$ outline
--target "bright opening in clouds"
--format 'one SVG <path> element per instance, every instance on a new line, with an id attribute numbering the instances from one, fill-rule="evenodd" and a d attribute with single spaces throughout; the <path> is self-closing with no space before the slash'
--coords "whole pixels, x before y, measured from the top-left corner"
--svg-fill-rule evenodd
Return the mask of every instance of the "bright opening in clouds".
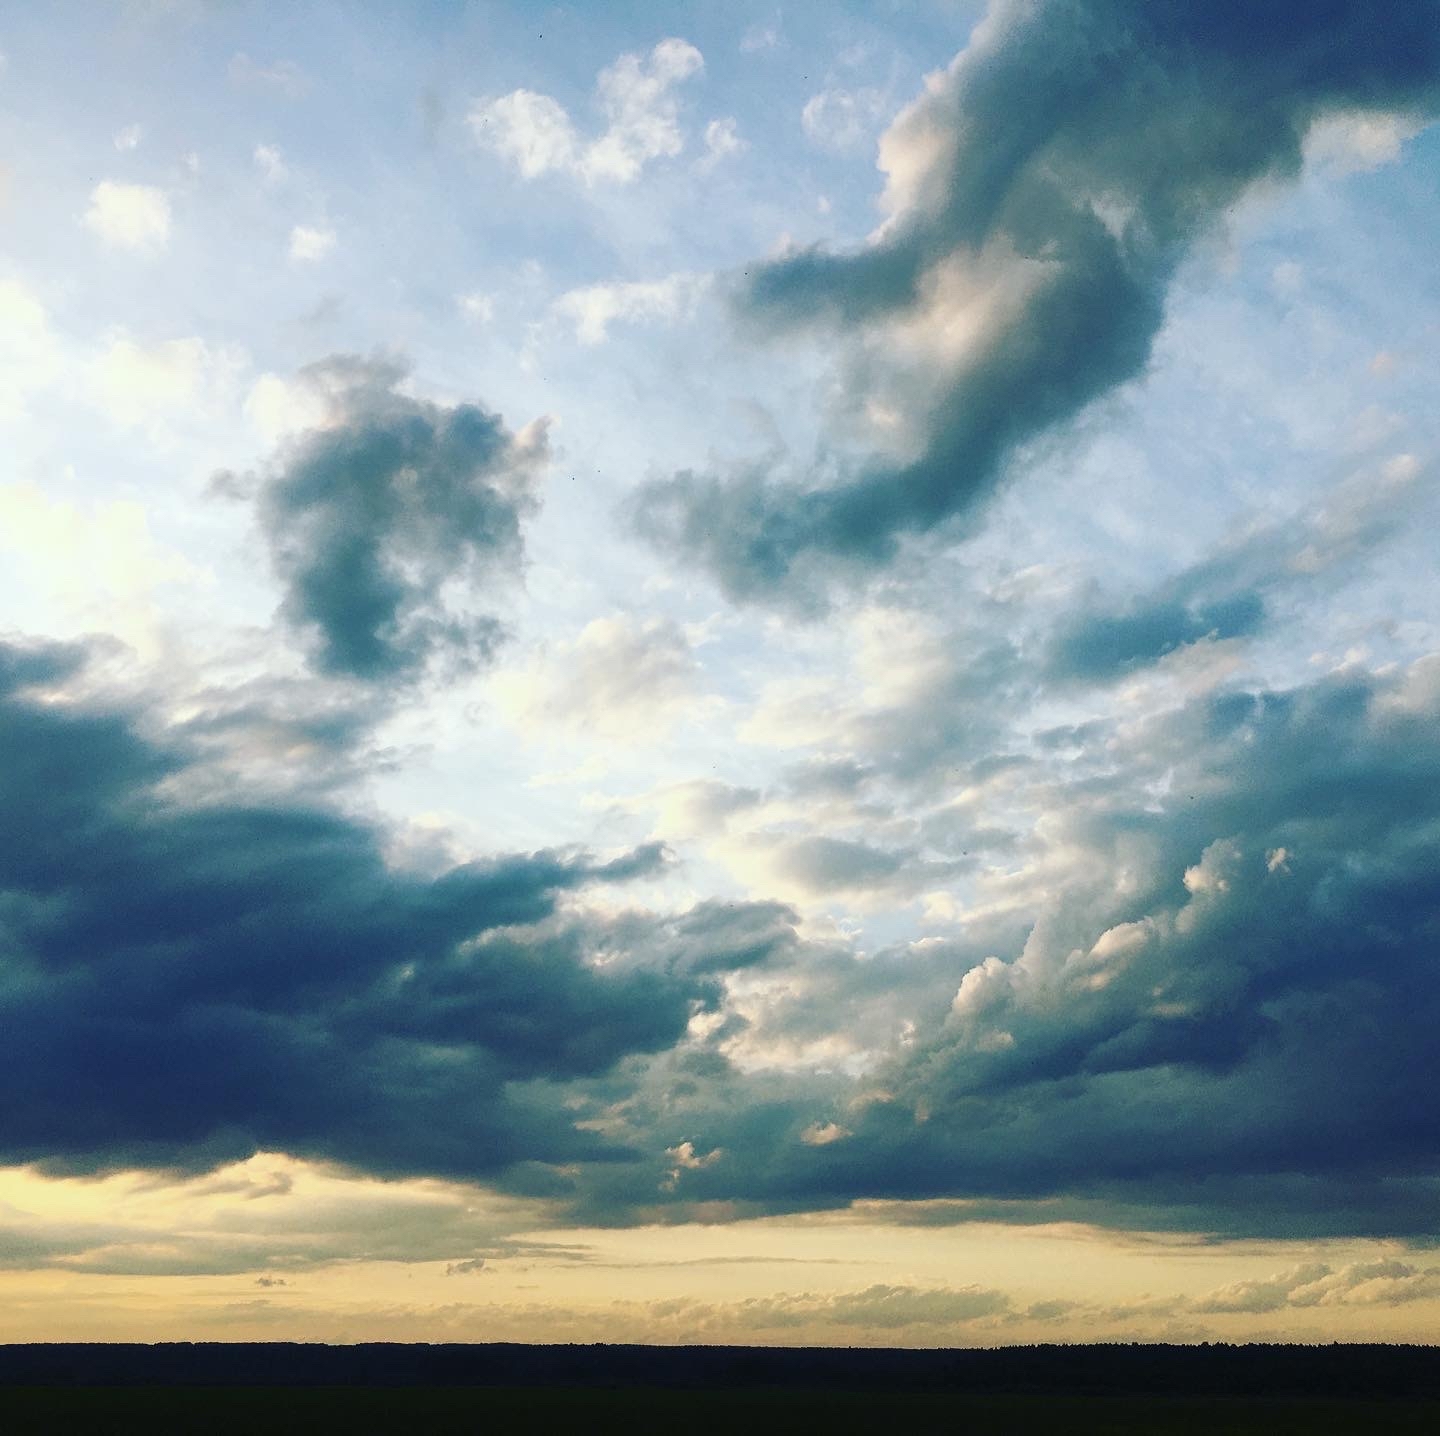
<path id="1" fill-rule="evenodd" d="M 1440 4 L 1341 0 L 908 0 L 892 6 L 490 9 L 78 4 L 11 8 L 1 21 L 0 404 L 9 462 L 0 482 L 0 1091 L 2 1338 L 526 1339 L 947 1345 L 1094 1339 L 1423 1339 L 1439 1318 L 1440 584 L 1436 579 Z"/>

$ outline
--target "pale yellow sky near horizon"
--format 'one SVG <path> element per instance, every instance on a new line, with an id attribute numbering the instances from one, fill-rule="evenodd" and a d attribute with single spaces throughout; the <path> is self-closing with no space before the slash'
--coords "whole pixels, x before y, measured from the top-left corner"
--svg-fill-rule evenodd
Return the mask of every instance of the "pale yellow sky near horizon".
<path id="1" fill-rule="evenodd" d="M 918 1225 L 904 1203 L 858 1205 L 848 1210 L 730 1222 L 605 1229 L 553 1226 L 543 1206 L 435 1180 L 377 1181 L 272 1153 L 203 1176 L 169 1180 L 132 1172 L 98 1178 L 48 1177 L 26 1167 L 0 1170 L 5 1271 L 0 1274 L 0 1341 L 251 1340 L 324 1341 L 527 1341 L 964 1346 L 1103 1340 L 1430 1341 L 1440 1329 L 1440 1267 L 1398 1241 L 1215 1240 L 1172 1234 L 1114 1232 L 1074 1223 Z"/>

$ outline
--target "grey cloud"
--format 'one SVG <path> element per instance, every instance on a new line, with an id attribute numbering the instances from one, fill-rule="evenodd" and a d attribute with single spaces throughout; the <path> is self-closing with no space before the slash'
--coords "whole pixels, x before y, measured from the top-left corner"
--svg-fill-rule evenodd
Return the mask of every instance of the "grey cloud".
<path id="1" fill-rule="evenodd" d="M 842 373 L 856 415 L 875 399 L 899 403 L 916 433 L 912 458 L 841 462 L 840 478 L 776 479 L 756 469 L 728 476 L 692 471 L 647 485 L 637 500 L 638 521 L 653 540 L 708 566 L 732 598 L 816 606 L 838 575 L 870 572 L 893 561 L 903 539 L 977 512 L 992 493 L 1017 447 L 1066 422 L 1145 368 L 1173 276 L 1187 252 L 1255 182 L 1295 177 L 1309 126 L 1337 110 L 1379 108 L 1433 112 L 1440 94 L 1440 10 L 1430 3 L 1387 8 L 1381 19 L 1367 0 L 1282 0 L 1264 7 L 1214 0 L 998 0 L 964 52 L 894 123 L 882 143 L 891 217 L 868 245 L 847 254 L 812 248 L 747 269 L 740 308 L 761 329 L 835 332 L 846 347 Z M 891 335 L 964 312 L 978 332 L 961 356 L 911 361 L 886 356 Z"/>
<path id="2" fill-rule="evenodd" d="M 670 1146 L 682 1139 L 725 1156 L 681 1175 L 674 1198 L 697 1209 L 727 1201 L 744 1210 L 843 1205 L 859 1197 L 1034 1202 L 1083 1220 L 1295 1237 L 1322 1234 L 1421 1235 L 1432 1231 L 1440 1109 L 1431 1083 L 1440 1011 L 1433 956 L 1440 892 L 1436 818 L 1440 765 L 1433 692 L 1419 669 L 1382 676 L 1339 675 L 1286 692 L 1219 691 L 1137 726 L 1117 747 L 1112 774 L 1049 792 L 1051 843 L 1083 857 L 1051 890 L 1019 951 L 1005 958 L 965 942 L 926 945 L 923 968 L 903 953 L 893 965 L 807 950 L 785 979 L 792 998 L 755 1017 L 757 1041 L 826 1030 L 805 1013 L 847 1011 L 847 1030 L 865 1026 L 878 998 L 856 980 L 893 984 L 919 1020 L 857 1084 L 720 1073 L 685 1106 L 652 1105 L 643 1122 Z M 604 1184 L 605 1202 L 656 1201 L 652 1176 L 619 1167 Z M 816 1145 L 801 1137 L 818 1120 L 845 1128 L 844 1138 Z M 1157 805 L 1154 784 L 1169 773 L 1169 797 Z"/>
<path id="3" fill-rule="evenodd" d="M 483 1258 L 471 1258 L 447 1264 L 445 1276 L 452 1276 L 472 1274 L 485 1270 L 487 1261 Z"/>
<path id="4" fill-rule="evenodd" d="M 329 396 L 334 422 L 307 433 L 281 451 L 258 493 L 259 515 L 275 568 L 286 590 L 281 615 L 310 642 L 313 662 L 321 673 L 379 682 L 415 677 L 434 658 L 463 668 L 488 660 L 504 633 L 497 617 L 474 609 L 476 597 L 491 597 L 498 583 L 514 577 L 522 554 L 522 522 L 535 508 L 534 482 L 547 457 L 543 428 L 516 437 L 496 415 L 470 403 L 449 408 L 404 396 L 396 389 L 404 370 L 392 364 L 340 356 L 313 367 L 303 376 Z"/>
<path id="5" fill-rule="evenodd" d="M 976 1287 L 954 1288 L 925 1288 L 877 1284 L 859 1291 L 826 1295 L 805 1293 L 753 1299 L 736 1304 L 731 1310 L 737 1325 L 757 1330 L 816 1325 L 861 1326 L 880 1329 L 900 1329 L 915 1326 L 953 1326 L 1003 1314 L 1010 1309 L 1010 1298 L 1001 1291 Z"/>
<path id="6" fill-rule="evenodd" d="M 843 891 L 911 891 L 940 884 L 970 865 L 962 861 L 928 859 L 914 848 L 883 848 L 862 841 L 811 835 L 778 842 L 773 853 L 776 872 L 813 894 Z"/>
<path id="7" fill-rule="evenodd" d="M 1332 587 L 1407 523 L 1432 521 L 1416 501 L 1423 495 L 1421 466 L 1407 455 L 1382 464 L 1371 461 L 1323 494 L 1322 502 L 1283 520 L 1258 524 L 1140 596 L 1113 606 L 1091 594 L 1051 638 L 1043 666 L 1050 679 L 1106 682 L 1143 668 L 1172 653 L 1203 641 L 1250 637 L 1263 627 L 1275 602 L 1313 593 L 1320 579 Z"/>
<path id="8" fill-rule="evenodd" d="M 0 1017 L 8 1034 L 0 1074 L 10 1098 L 0 1119 L 0 1154 L 77 1171 L 139 1166 L 205 1169 L 263 1148 L 347 1162 L 370 1170 L 476 1176 L 527 1164 L 614 1156 L 605 1140 L 575 1127 L 553 1084 L 605 1071 L 627 1055 L 674 1045 L 693 1013 L 718 1002 L 717 974 L 759 960 L 776 941 L 771 915 L 706 910 L 650 923 L 646 962 L 603 964 L 604 924 L 589 932 L 584 914 L 557 915 L 560 894 L 655 874 L 665 854 L 653 844 L 606 862 L 572 850 L 498 856 L 429 876 L 386 865 L 380 832 L 328 805 L 189 781 L 197 756 L 180 735 L 142 737 L 154 717 L 83 702 L 49 703 L 28 690 L 74 666 L 73 652 L 0 648 L 9 690 L 0 696 L 0 744 L 9 755 L 0 783 L 7 818 L 0 840 Z"/>

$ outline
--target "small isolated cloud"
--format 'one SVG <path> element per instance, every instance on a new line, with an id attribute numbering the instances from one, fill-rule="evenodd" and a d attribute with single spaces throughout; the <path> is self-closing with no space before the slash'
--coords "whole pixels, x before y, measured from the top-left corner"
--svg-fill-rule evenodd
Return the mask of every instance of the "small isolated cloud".
<path id="1" fill-rule="evenodd" d="M 479 325 L 488 324 L 493 320 L 495 309 L 493 297 L 480 291 L 474 291 L 458 296 L 457 305 L 463 316 L 472 323 Z"/>
<path id="2" fill-rule="evenodd" d="M 256 146 L 253 153 L 253 160 L 263 179 L 268 183 L 279 183 L 288 176 L 288 170 L 281 151 L 278 146 L 261 144 Z"/>
<path id="3" fill-rule="evenodd" d="M 1369 113 L 1360 111 L 1327 117 L 1315 125 L 1306 137 L 1304 152 L 1306 161 L 1341 175 L 1370 171 L 1399 161 L 1405 143 L 1426 127 L 1422 118 L 1403 113 Z"/>
<path id="4" fill-rule="evenodd" d="M 324 258 L 336 247 L 337 237 L 333 229 L 320 227 L 296 226 L 290 234 L 289 253 L 291 259 L 300 262 L 314 262 Z"/>
<path id="5" fill-rule="evenodd" d="M 704 68 L 700 51 L 686 41 L 673 38 L 660 41 L 648 55 L 625 53 L 598 75 L 595 101 L 606 122 L 604 129 L 590 139 L 580 134 L 566 109 L 554 97 L 522 89 L 494 99 L 475 102 L 467 120 L 476 142 L 513 166 L 527 180 L 552 172 L 572 174 L 587 183 L 632 183 L 652 160 L 677 156 L 685 145 L 675 87 Z"/>
<path id="6" fill-rule="evenodd" d="M 143 135 L 142 126 L 137 123 L 126 126 L 118 131 L 113 138 L 113 143 L 116 150 L 122 152 L 134 151 L 139 145 Z"/>
<path id="7" fill-rule="evenodd" d="M 707 166 L 715 164 L 727 157 L 743 152 L 748 146 L 746 141 L 739 135 L 736 121 L 732 116 L 710 120 L 704 132 L 704 141 L 706 153 L 704 162 Z"/>
<path id="8" fill-rule="evenodd" d="M 827 1146 L 845 1139 L 854 1134 L 849 1129 L 833 1121 L 817 1121 L 804 1129 L 800 1135 L 800 1140 L 805 1144 L 811 1146 Z"/>
<path id="9" fill-rule="evenodd" d="M 611 323 L 671 322 L 690 316 L 709 286 L 709 276 L 690 273 L 676 273 L 659 280 L 594 285 L 569 291 L 556 300 L 553 306 L 555 313 L 573 324 L 577 339 L 586 346 L 605 342 Z"/>
<path id="10" fill-rule="evenodd" d="M 0 419 L 13 419 L 19 415 L 29 394 L 45 387 L 60 370 L 61 350 L 44 306 L 27 287 L 15 280 L 0 280 Z"/>
<path id="11" fill-rule="evenodd" d="M 766 23 L 757 22 L 748 27 L 740 39 L 739 48 L 742 53 L 751 54 L 769 51 L 779 48 L 784 42 L 779 20 Z"/>
<path id="12" fill-rule="evenodd" d="M 802 127 L 808 139 L 819 147 L 836 152 L 852 152 L 863 148 L 872 141 L 885 108 L 885 96 L 878 89 L 866 88 L 852 90 L 829 88 L 811 97 L 804 105 L 801 116 Z"/>
<path id="13" fill-rule="evenodd" d="M 267 1276 L 256 1277 L 254 1284 L 260 1287 L 269 1289 L 274 1288 L 283 1288 L 289 1285 L 288 1281 L 283 1278 Z"/>
<path id="14" fill-rule="evenodd" d="M 91 372 L 95 395 L 102 409 L 113 421 L 128 427 L 160 423 L 168 418 L 194 412 L 204 401 L 229 392 L 245 362 L 244 353 L 212 347 L 196 336 L 144 345 L 122 336 L 112 338 L 93 361 Z"/>
<path id="15" fill-rule="evenodd" d="M 482 1257 L 476 1257 L 448 1263 L 445 1270 L 446 1277 L 479 1273 L 486 1269 L 486 1259 Z"/>
<path id="16" fill-rule="evenodd" d="M 107 181 L 98 184 L 91 193 L 90 204 L 82 221 L 106 246 L 141 253 L 157 253 L 164 250 L 168 244 L 171 214 L 169 201 L 164 191 L 154 187 Z"/>
<path id="17" fill-rule="evenodd" d="M 669 620 L 640 620 L 624 615 L 590 621 L 573 641 L 552 646 L 521 667 L 496 676 L 493 687 L 501 703 L 518 722 L 540 723 L 579 734 L 589 734 L 620 742 L 643 741 L 667 730 L 672 723 L 703 701 L 699 692 L 700 670 L 683 631 Z"/>
<path id="18" fill-rule="evenodd" d="M 308 92 L 310 80 L 296 63 L 287 59 L 282 59 L 266 64 L 254 61 L 248 54 L 241 52 L 232 57 L 229 68 L 231 82 L 241 86 L 269 89 L 291 98 L 298 98 Z"/>
<path id="19" fill-rule="evenodd" d="M 473 607 L 504 575 L 514 575 L 522 552 L 521 522 L 535 508 L 534 484 L 549 455 L 543 423 L 513 435 L 497 415 L 470 403 L 448 408 L 405 396 L 397 388 L 405 371 L 396 365 L 341 356 L 307 369 L 301 379 L 324 402 L 328 422 L 281 450 L 259 493 L 260 518 L 285 595 L 281 616 L 307 638 L 318 670 L 373 682 L 416 677 L 432 657 L 466 666 L 487 659 L 502 635 L 499 621 Z"/>

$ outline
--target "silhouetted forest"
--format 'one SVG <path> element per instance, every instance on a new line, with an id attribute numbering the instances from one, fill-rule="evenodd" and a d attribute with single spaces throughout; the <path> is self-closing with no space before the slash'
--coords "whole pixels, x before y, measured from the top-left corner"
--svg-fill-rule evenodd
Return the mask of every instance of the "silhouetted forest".
<path id="1" fill-rule="evenodd" d="M 753 1387 L 1010 1394 L 1316 1397 L 1440 1398 L 1440 1347 L 1369 1344 L 1302 1345 L 1056 1345 L 978 1350 L 692 1347 L 618 1345 L 177 1343 L 169 1344 L 37 1344 L 0 1346 L 0 1384 L 11 1386 L 430 1387 L 731 1389 Z"/>

